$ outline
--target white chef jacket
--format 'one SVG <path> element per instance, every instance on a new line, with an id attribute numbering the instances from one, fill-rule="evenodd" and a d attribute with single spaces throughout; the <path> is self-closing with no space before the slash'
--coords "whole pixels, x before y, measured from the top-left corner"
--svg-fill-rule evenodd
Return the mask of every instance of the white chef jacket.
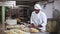
<path id="1" fill-rule="evenodd" d="M 40 11 L 37 15 L 35 12 L 36 11 L 33 11 L 30 19 L 31 23 L 34 23 L 35 26 L 41 25 L 44 26 L 39 28 L 39 29 L 46 30 L 47 18 L 44 12 Z"/>

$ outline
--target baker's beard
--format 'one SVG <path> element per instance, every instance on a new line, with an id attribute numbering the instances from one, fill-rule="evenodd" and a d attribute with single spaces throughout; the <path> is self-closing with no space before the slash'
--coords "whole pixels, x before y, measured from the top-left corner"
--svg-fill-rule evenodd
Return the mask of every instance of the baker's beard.
<path id="1" fill-rule="evenodd" d="M 34 12 L 37 14 L 40 12 L 38 11 L 39 12 Z"/>

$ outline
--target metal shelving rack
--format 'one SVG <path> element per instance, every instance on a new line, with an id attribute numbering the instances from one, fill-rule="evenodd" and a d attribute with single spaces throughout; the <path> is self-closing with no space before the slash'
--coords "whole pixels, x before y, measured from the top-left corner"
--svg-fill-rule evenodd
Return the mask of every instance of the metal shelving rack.
<path id="1" fill-rule="evenodd" d="M 1 9 L 1 19 L 3 27 L 2 29 L 5 30 L 6 28 L 5 29 L 6 18 L 5 20 L 6 13 L 5 15 L 6 11 L 6 7 L 13 8 L 13 5 L 14 7 L 16 2 L 14 1 L 3 1 L 5 2 L 1 1 L 0 3 Z M 12 2 L 13 2 L 13 3 L 12 4 Z M 9 4 L 8 5 L 8 3 L 9 3 Z"/>
<path id="2" fill-rule="evenodd" d="M 5 6 L 2 6 L 2 18 L 3 30 L 5 29 Z"/>

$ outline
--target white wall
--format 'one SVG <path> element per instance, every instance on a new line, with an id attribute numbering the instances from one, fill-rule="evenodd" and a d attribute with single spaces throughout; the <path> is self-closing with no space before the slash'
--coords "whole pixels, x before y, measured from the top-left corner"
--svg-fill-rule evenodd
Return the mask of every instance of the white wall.
<path id="1" fill-rule="evenodd" d="M 55 9 L 56 9 L 60 10 L 60 0 L 56 0 L 58 1 L 55 1 L 54 6 L 55 4 Z"/>
<path id="2" fill-rule="evenodd" d="M 43 8 L 43 10 L 47 16 L 47 18 L 53 18 L 53 3 L 49 4 L 47 4 L 45 8 L 44 10 Z"/>
<path id="3" fill-rule="evenodd" d="M 45 9 L 42 10 L 46 13 L 48 19 L 49 18 L 53 18 L 53 13 L 54 9 L 53 9 L 55 5 L 55 9 L 56 9 L 60 10 L 60 0 L 56 1 L 55 1 L 53 5 L 53 3 L 47 4 Z"/>

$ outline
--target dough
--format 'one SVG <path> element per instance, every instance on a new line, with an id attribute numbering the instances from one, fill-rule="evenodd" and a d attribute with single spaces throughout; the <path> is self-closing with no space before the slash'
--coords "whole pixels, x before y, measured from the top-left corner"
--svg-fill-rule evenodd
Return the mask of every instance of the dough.
<path id="1" fill-rule="evenodd" d="M 15 25 L 14 28 L 19 28 L 21 26 L 19 25 Z"/>
<path id="2" fill-rule="evenodd" d="M 19 29 L 18 34 L 26 34 L 26 32 L 20 30 Z"/>
<path id="3" fill-rule="evenodd" d="M 19 27 L 20 30 L 24 30 L 25 26 L 24 25 L 20 25 L 20 29 Z"/>
<path id="4" fill-rule="evenodd" d="M 10 30 L 6 33 L 11 34 L 17 34 L 17 33 L 11 30 Z"/>
<path id="5" fill-rule="evenodd" d="M 21 30 L 17 29 L 13 29 L 5 31 L 8 33 L 6 34 L 26 34 L 28 33 Z M 30 34 L 30 33 L 29 32 L 29 34 Z"/>
<path id="6" fill-rule="evenodd" d="M 18 29 L 15 30 L 13 31 L 19 34 L 25 34 L 27 33 L 21 30 L 16 30 Z"/>
<path id="7" fill-rule="evenodd" d="M 38 32 L 40 31 L 34 28 L 30 28 L 30 32 Z"/>
<path id="8" fill-rule="evenodd" d="M 24 28 L 25 26 L 26 25 L 21 25 L 19 26 Z"/>
<path id="9" fill-rule="evenodd" d="M 13 25 L 11 26 L 7 26 L 7 28 L 17 28 L 20 29 L 18 28 L 22 29 L 26 26 L 24 25 Z"/>
<path id="10" fill-rule="evenodd" d="M 14 28 L 14 26 L 7 26 L 7 28 Z"/>
<path id="11" fill-rule="evenodd" d="M 14 32 L 18 32 L 19 29 L 15 29 Z"/>
<path id="12" fill-rule="evenodd" d="M 19 22 L 20 22 L 22 21 L 18 18 L 15 19 Z"/>

